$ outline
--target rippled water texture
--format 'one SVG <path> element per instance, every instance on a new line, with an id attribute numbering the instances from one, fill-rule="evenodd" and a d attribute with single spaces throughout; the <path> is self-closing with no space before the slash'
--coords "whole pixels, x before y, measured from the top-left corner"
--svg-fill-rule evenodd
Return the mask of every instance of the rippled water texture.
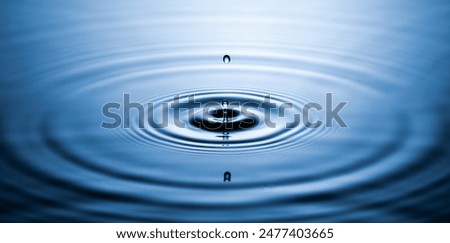
<path id="1" fill-rule="evenodd" d="M 2 113 L 0 121 L 0 221 L 109 222 L 136 221 L 159 222 L 450 222 L 450 101 L 450 5 L 449 1 L 247 1 L 108 1 L 100 0 L 32 1 L 2 1 L 0 12 L 0 77 Z M 261 102 L 268 93 L 276 104 L 289 102 L 295 105 L 289 112 L 300 111 L 302 106 L 311 102 L 326 105 L 326 92 L 333 95 L 333 107 L 340 102 L 348 102 L 340 114 L 349 127 L 341 127 L 334 121 L 332 127 L 268 128 L 259 118 L 242 130 L 208 129 L 192 121 L 199 113 L 190 114 L 183 111 L 180 118 L 191 126 L 181 129 L 170 122 L 167 128 L 138 127 L 137 110 L 131 112 L 130 128 L 105 129 L 101 127 L 103 121 L 111 121 L 102 114 L 102 105 L 112 102 L 123 104 L 124 94 L 128 94 L 132 102 L 162 104 L 178 94 L 181 100 L 194 94 L 200 101 L 218 104 L 219 115 L 207 114 L 211 120 L 220 119 L 222 102 Z M 239 112 L 230 110 L 229 120 L 236 123 L 244 119 Z M 312 112 L 311 120 L 323 119 L 325 110 Z M 155 119 L 162 113 L 155 109 Z M 264 112 L 255 108 L 256 116 Z M 274 123 L 286 122 L 281 118 Z"/>

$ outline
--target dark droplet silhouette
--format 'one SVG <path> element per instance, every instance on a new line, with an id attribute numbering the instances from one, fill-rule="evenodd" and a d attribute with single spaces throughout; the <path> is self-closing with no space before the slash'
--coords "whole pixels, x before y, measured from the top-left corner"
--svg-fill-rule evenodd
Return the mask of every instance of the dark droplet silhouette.
<path id="1" fill-rule="evenodd" d="M 231 173 L 227 171 L 224 173 L 224 182 L 231 182 Z"/>
<path id="2" fill-rule="evenodd" d="M 225 55 L 223 58 L 223 62 L 226 64 L 230 63 L 231 61 L 231 59 L 229 55 Z"/>

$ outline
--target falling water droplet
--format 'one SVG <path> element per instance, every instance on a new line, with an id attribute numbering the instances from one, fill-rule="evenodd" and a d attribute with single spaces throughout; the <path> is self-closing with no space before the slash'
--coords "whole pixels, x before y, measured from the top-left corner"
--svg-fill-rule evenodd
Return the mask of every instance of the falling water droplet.
<path id="1" fill-rule="evenodd" d="M 229 55 L 225 55 L 223 58 L 223 62 L 226 64 L 230 63 L 231 61 L 231 59 Z"/>
<path id="2" fill-rule="evenodd" d="M 227 171 L 224 173 L 224 182 L 231 182 L 231 173 Z"/>
<path id="3" fill-rule="evenodd" d="M 222 102 L 222 106 L 224 109 L 228 109 L 227 108 L 229 104 L 230 103 L 226 100 L 223 100 Z"/>

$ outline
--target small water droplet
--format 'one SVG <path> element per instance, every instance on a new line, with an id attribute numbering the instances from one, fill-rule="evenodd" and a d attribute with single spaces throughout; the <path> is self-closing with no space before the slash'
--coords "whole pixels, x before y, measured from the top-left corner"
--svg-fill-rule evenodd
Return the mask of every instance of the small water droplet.
<path id="1" fill-rule="evenodd" d="M 224 109 L 228 109 L 227 108 L 229 104 L 230 103 L 226 100 L 223 100 L 222 102 L 222 106 Z"/>
<path id="2" fill-rule="evenodd" d="M 231 182 L 231 173 L 227 171 L 224 173 L 224 182 Z"/>
<path id="3" fill-rule="evenodd" d="M 230 63 L 231 61 L 231 59 L 229 55 L 225 55 L 223 58 L 223 62 L 226 64 Z"/>

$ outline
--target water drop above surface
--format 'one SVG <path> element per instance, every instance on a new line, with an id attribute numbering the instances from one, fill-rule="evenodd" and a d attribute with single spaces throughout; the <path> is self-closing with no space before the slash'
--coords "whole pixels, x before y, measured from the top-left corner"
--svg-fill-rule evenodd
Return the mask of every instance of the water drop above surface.
<path id="1" fill-rule="evenodd" d="M 231 61 L 231 59 L 229 55 L 225 55 L 223 58 L 223 62 L 226 64 L 229 64 Z"/>

